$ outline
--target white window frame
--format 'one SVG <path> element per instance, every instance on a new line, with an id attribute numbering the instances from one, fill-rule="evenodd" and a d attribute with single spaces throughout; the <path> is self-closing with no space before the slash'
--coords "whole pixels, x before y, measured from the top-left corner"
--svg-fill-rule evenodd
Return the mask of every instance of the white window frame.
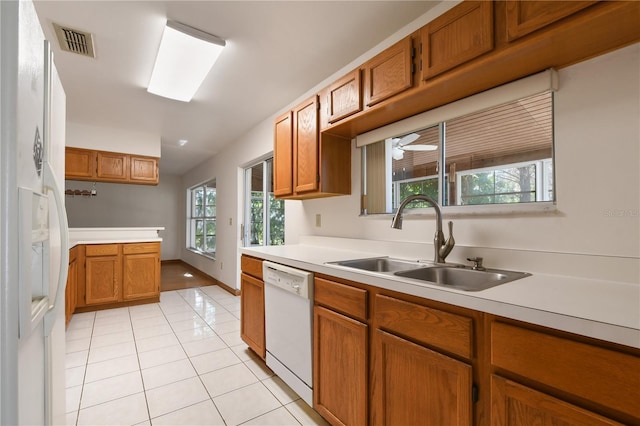
<path id="1" fill-rule="evenodd" d="M 213 222 L 216 232 L 212 235 L 217 239 L 217 223 L 216 219 L 217 203 L 217 196 L 216 179 L 214 178 L 188 189 L 187 194 L 188 205 L 187 224 L 187 249 L 193 252 L 214 260 L 215 260 L 216 250 L 215 246 L 211 250 L 207 245 L 207 234 L 206 230 L 207 226 L 207 222 Z M 216 196 L 216 204 L 213 216 L 206 216 L 207 209 L 206 198 L 207 189 L 215 188 Z M 203 190 L 203 196 L 202 215 L 199 216 L 195 215 L 196 206 L 195 201 L 195 191 L 200 189 Z M 198 220 L 203 222 L 203 243 L 202 247 L 198 247 L 196 240 L 196 229 Z"/>
<path id="2" fill-rule="evenodd" d="M 273 155 L 250 164 L 244 168 L 244 194 L 243 223 L 241 232 L 242 234 L 242 242 L 244 247 L 250 247 L 267 246 L 271 240 L 271 225 L 269 220 L 271 213 L 271 204 L 268 196 L 273 193 L 268 192 L 263 184 L 262 199 L 263 205 L 262 214 L 263 232 L 264 230 L 263 240 L 263 244 L 251 244 L 250 239 L 251 208 L 251 187 L 252 169 L 262 163 L 263 175 L 263 183 L 266 183 L 271 178 L 273 171 Z M 269 160 L 271 160 L 271 166 L 269 166 Z"/>
<path id="3" fill-rule="evenodd" d="M 554 92 L 558 90 L 558 75 L 556 70 L 550 69 L 454 102 L 356 136 L 356 148 L 363 148 L 370 144 L 376 143 L 382 140 L 407 134 L 414 131 L 443 123 L 462 116 L 530 96 L 549 91 Z M 452 217 L 482 214 L 514 214 L 536 212 L 557 212 L 557 195 L 554 175 L 552 184 L 548 186 L 545 178 L 544 187 L 546 192 L 552 186 L 554 191 L 553 200 L 533 203 L 518 203 L 454 206 L 443 204 L 442 191 L 439 191 L 439 203 L 443 211 Z M 432 209 L 415 208 L 416 214 L 431 214 Z M 445 162 L 444 154 L 441 149 L 440 165 Z M 446 173 L 442 167 L 440 173 Z"/>
<path id="4" fill-rule="evenodd" d="M 535 166 L 535 202 L 548 202 L 554 200 L 547 198 L 550 189 L 549 180 L 546 175 L 546 165 L 552 161 L 551 157 L 546 159 L 515 163 L 483 168 L 472 169 L 456 172 L 456 206 L 462 206 L 462 192 L 461 177 L 471 175 L 478 173 L 484 173 L 497 171 L 507 169 L 526 167 L 533 165 Z M 495 193 L 481 195 L 500 195 Z M 468 204 L 471 205 L 481 206 L 483 204 Z"/>

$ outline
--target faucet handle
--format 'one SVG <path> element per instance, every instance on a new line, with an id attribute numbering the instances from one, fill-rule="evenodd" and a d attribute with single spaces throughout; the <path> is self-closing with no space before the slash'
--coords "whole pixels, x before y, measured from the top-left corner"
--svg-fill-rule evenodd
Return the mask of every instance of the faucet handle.
<path id="1" fill-rule="evenodd" d="M 466 259 L 469 261 L 474 263 L 473 264 L 472 269 L 482 271 L 486 269 L 487 268 L 484 268 L 482 264 L 483 262 L 483 258 L 481 257 L 471 257 Z"/>

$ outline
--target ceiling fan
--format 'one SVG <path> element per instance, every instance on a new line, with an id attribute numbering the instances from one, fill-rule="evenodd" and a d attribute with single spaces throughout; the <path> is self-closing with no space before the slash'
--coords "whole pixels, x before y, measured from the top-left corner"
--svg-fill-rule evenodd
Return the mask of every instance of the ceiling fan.
<path id="1" fill-rule="evenodd" d="M 395 160 L 401 160 L 404 155 L 404 151 L 433 151 L 439 148 L 435 145 L 409 145 L 418 139 L 420 135 L 416 133 L 412 133 L 399 138 L 392 138 L 386 139 L 392 141 L 392 158 Z"/>

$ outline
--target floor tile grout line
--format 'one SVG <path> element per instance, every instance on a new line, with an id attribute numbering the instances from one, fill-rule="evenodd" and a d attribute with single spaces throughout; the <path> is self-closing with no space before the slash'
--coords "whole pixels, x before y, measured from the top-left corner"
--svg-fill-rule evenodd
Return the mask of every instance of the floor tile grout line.
<path id="1" fill-rule="evenodd" d="M 77 426 L 80 416 L 80 412 L 82 404 L 82 399 L 84 392 L 85 381 L 87 368 L 88 368 L 90 352 L 91 348 L 91 341 L 93 337 L 93 332 L 95 325 L 95 321 L 96 317 L 95 312 L 92 316 L 93 322 L 92 320 L 91 334 L 90 338 L 89 347 L 87 351 L 87 357 L 85 361 L 84 368 L 85 366 L 85 372 L 83 377 L 83 381 L 81 385 L 80 393 L 80 397 L 78 399 L 78 406 L 76 412 L 75 425 Z"/>
<path id="2" fill-rule="evenodd" d="M 133 334 L 135 351 L 136 351 L 136 358 L 138 365 L 138 372 L 139 372 L 142 385 L 142 391 L 144 395 L 145 402 L 147 414 L 147 419 L 151 425 L 151 416 L 149 404 L 149 401 L 147 397 L 147 392 L 146 388 L 144 384 L 144 376 L 142 373 L 142 368 L 139 355 L 137 339 L 135 333 L 133 329 L 133 321 L 131 320 L 132 333 Z M 130 320 L 131 318 L 131 312 L 129 308 L 129 314 Z"/>
<path id="3" fill-rule="evenodd" d="M 258 381 L 251 384 L 259 383 L 266 388 L 277 401 L 280 406 L 254 417 L 257 418 L 283 407 L 293 416 L 296 422 L 300 422 L 293 412 L 286 408 L 286 404 L 282 403 L 264 382 L 269 379 L 273 379 L 274 375 L 269 376 L 262 379 L 248 366 L 248 362 L 257 362 L 252 356 L 246 359 L 240 358 L 240 355 L 234 351 L 232 346 L 221 336 L 223 335 L 236 333 L 239 331 L 233 331 L 226 333 L 221 333 L 212 328 L 215 322 L 211 323 L 206 321 L 205 317 L 206 311 L 202 312 L 198 307 L 197 301 L 187 295 L 191 292 L 204 300 L 209 300 L 217 305 L 216 308 L 220 309 L 221 313 L 230 314 L 234 319 L 227 322 L 239 321 L 235 313 L 228 310 L 225 306 L 221 304 L 212 296 L 198 288 L 183 290 L 174 291 L 179 295 L 181 300 L 189 307 L 189 311 L 195 314 L 195 316 L 204 322 L 202 328 L 209 327 L 215 336 L 217 336 L 224 344 L 224 348 L 219 349 L 230 349 L 238 359 L 240 364 L 246 367 Z M 167 317 L 168 313 L 163 310 L 160 302 L 154 304 L 169 326 L 171 332 L 166 335 L 173 335 L 176 339 L 181 348 L 185 353 L 186 357 L 198 378 L 221 418 L 226 424 L 226 420 L 213 400 L 214 399 L 205 385 L 202 379 L 203 375 L 226 368 L 224 367 L 201 374 L 196 370 L 190 356 L 185 349 L 185 344 L 192 342 L 182 342 L 178 337 L 178 333 L 174 328 L 172 324 Z M 147 396 L 147 390 L 144 384 L 144 376 L 142 373 L 142 368 L 140 358 L 140 354 L 138 346 L 138 340 L 142 340 L 137 337 L 133 326 L 134 318 L 131 309 L 127 309 L 127 313 L 132 333 L 138 367 L 138 372 L 140 375 L 147 408 L 148 421 L 152 424 L 149 403 Z M 92 349 L 100 349 L 92 347 L 94 343 L 93 338 L 98 336 L 93 335 L 95 328 L 97 316 L 93 315 L 93 324 L 90 343 L 86 361 L 84 365 L 85 369 L 82 386 L 83 393 L 86 382 L 86 375 L 89 364 L 88 360 Z M 246 385 L 235 389 L 228 391 L 216 396 L 218 397 L 251 385 Z M 80 408 L 82 399 L 80 399 L 78 410 L 76 413 L 76 425 L 79 421 Z M 102 402 L 101 404 L 124 398 L 132 395 L 127 395 L 108 401 Z M 194 403 L 173 411 L 172 412 L 180 410 L 202 402 Z M 295 403 L 300 398 L 291 401 L 287 404 Z M 191 378 L 179 380 L 174 383 L 184 380 L 193 379 Z M 230 302 L 227 306 L 233 305 Z M 196 356 L 203 355 L 198 353 Z M 252 421 L 249 419 L 244 422 Z M 153 318 L 153 315 L 148 316 Z M 108 318 L 106 316 L 102 318 Z M 122 357 L 117 357 L 117 359 Z M 165 413 L 165 415 L 170 413 Z"/>
<path id="4" fill-rule="evenodd" d="M 214 400 L 202 379 L 200 374 L 191 360 L 191 356 L 185 350 L 182 341 L 180 344 L 185 352 L 186 355 L 189 362 L 196 373 L 198 379 L 205 390 L 218 414 L 222 420 L 225 425 L 227 425 L 227 421 L 223 416 Z M 184 298 L 182 294 L 178 293 L 185 301 L 189 304 Z M 211 328 L 209 324 L 202 318 L 203 321 Z M 223 343 L 230 349 L 224 340 Z M 212 328 L 212 330 L 217 337 L 217 334 Z M 194 310 L 199 317 L 200 314 Z M 218 335 L 218 338 L 222 339 Z"/>

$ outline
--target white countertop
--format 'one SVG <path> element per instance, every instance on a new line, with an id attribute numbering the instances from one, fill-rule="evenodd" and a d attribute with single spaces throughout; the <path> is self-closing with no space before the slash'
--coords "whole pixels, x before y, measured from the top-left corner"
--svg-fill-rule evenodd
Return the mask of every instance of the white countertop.
<path id="1" fill-rule="evenodd" d="M 371 257 L 373 253 L 354 250 L 346 250 L 315 245 L 299 244 L 293 245 L 241 248 L 242 253 L 313 272 L 325 274 L 408 294 L 472 309 L 633 347 L 640 348 L 640 284 L 634 283 L 539 273 L 482 291 L 471 292 L 422 283 L 394 276 L 324 264 L 328 262 Z"/>
<path id="2" fill-rule="evenodd" d="M 122 243 L 155 242 L 161 242 L 162 240 L 158 233 L 164 230 L 164 227 L 111 227 L 107 228 L 69 228 L 69 247 L 72 248 L 79 244 L 99 244 Z"/>

